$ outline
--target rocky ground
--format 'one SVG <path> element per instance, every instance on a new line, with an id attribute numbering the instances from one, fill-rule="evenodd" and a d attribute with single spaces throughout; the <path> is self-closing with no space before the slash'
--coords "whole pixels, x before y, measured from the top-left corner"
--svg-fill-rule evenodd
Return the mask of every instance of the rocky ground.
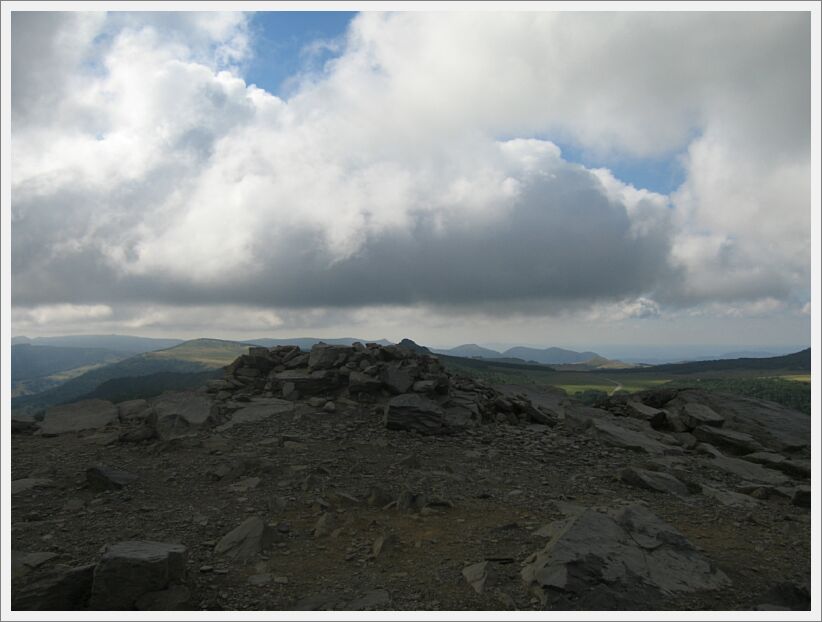
<path id="1" fill-rule="evenodd" d="M 309 355 L 290 348 L 252 349 L 206 390 L 114 405 L 98 401 L 51 409 L 40 423 L 13 422 L 12 445 L 13 609 L 198 609 L 237 610 L 376 609 L 382 610 L 617 609 L 703 610 L 809 608 L 810 546 L 809 417 L 770 403 L 684 390 L 613 397 L 599 408 L 584 407 L 555 391 L 513 386 L 493 387 L 447 375 L 434 358 L 393 346 L 317 347 Z"/>

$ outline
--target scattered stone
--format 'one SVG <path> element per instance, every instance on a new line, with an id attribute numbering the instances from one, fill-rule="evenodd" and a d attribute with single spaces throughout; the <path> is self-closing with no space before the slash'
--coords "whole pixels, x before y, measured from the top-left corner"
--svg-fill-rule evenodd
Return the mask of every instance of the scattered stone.
<path id="1" fill-rule="evenodd" d="M 709 486 L 703 485 L 701 490 L 704 495 L 718 501 L 723 505 L 733 507 L 737 507 L 749 509 L 753 509 L 759 505 L 758 501 L 750 496 L 735 492 L 717 489 Z"/>
<path id="2" fill-rule="evenodd" d="M 811 508 L 811 488 L 808 486 L 800 486 L 796 488 L 791 499 L 793 505 L 805 508 Z"/>
<path id="3" fill-rule="evenodd" d="M 247 519 L 236 528 L 221 538 L 214 548 L 214 554 L 245 562 L 255 559 L 259 554 L 274 542 L 274 530 L 258 516 L 253 516 Z"/>
<path id="4" fill-rule="evenodd" d="M 166 393 L 150 401 L 151 412 L 148 419 L 148 424 L 153 427 L 158 438 L 165 441 L 183 437 L 195 432 L 202 427 L 214 423 L 215 417 L 212 412 L 213 406 L 211 400 L 204 394 L 192 391 L 184 391 L 173 393 Z"/>
<path id="5" fill-rule="evenodd" d="M 469 585 L 474 589 L 477 594 L 482 594 L 487 578 L 487 570 L 488 562 L 484 561 L 467 566 L 462 571 L 462 573 Z"/>
<path id="6" fill-rule="evenodd" d="M 138 599 L 151 593 L 166 590 L 171 586 L 184 583 L 186 578 L 187 549 L 184 545 L 145 541 L 126 541 L 109 546 L 95 568 L 90 607 L 96 610 L 114 610 L 133 609 L 137 604 Z"/>
<path id="7" fill-rule="evenodd" d="M 12 580 L 27 574 L 33 570 L 54 559 L 58 556 L 55 552 L 39 552 L 25 553 L 12 550 L 11 554 Z"/>
<path id="8" fill-rule="evenodd" d="M 323 404 L 323 409 L 325 412 L 332 413 L 336 412 L 336 406 L 334 402 L 332 401 L 326 401 L 324 405 Z"/>
<path id="9" fill-rule="evenodd" d="M 313 534 L 315 538 L 320 538 L 331 534 L 337 527 L 337 523 L 335 515 L 331 512 L 325 512 L 317 521 L 313 530 Z"/>
<path id="10" fill-rule="evenodd" d="M 386 535 L 381 535 L 377 537 L 372 546 L 372 557 L 377 558 L 382 552 L 394 549 L 399 545 L 399 538 L 394 534 L 388 534 Z"/>

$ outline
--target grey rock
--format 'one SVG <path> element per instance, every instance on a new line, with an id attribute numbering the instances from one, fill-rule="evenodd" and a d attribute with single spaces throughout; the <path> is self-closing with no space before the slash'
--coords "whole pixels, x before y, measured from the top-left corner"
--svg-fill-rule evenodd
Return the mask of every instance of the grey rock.
<path id="1" fill-rule="evenodd" d="M 709 426 L 720 427 L 725 423 L 725 418 L 706 405 L 694 402 L 686 402 L 680 407 L 679 414 L 680 418 L 687 427 L 691 429 L 701 426 Z"/>
<path id="2" fill-rule="evenodd" d="M 12 550 L 11 557 L 12 579 L 18 578 L 27 574 L 31 571 L 56 558 L 58 555 L 52 552 L 36 552 L 26 553 Z"/>
<path id="3" fill-rule="evenodd" d="M 90 488 L 97 491 L 114 490 L 118 490 L 131 483 L 137 480 L 137 476 L 129 472 L 100 465 L 86 469 L 86 480 Z"/>
<path id="4" fill-rule="evenodd" d="M 11 495 L 16 495 L 26 491 L 38 488 L 43 488 L 52 487 L 55 485 L 52 479 L 45 478 L 25 478 L 11 481 Z"/>
<path id="5" fill-rule="evenodd" d="M 593 419 L 590 429 L 596 438 L 607 444 L 622 448 L 654 455 L 672 454 L 682 450 L 671 446 L 667 446 L 642 433 L 625 428 L 611 421 L 604 419 Z M 566 422 L 568 416 L 566 411 Z"/>
<path id="6" fill-rule="evenodd" d="M 139 599 L 147 594 L 168 589 L 172 585 L 184 583 L 186 578 L 187 549 L 184 545 L 145 541 L 126 541 L 109 546 L 95 568 L 90 607 L 97 610 L 113 610 L 134 609 Z"/>
<path id="7" fill-rule="evenodd" d="M 352 396 L 363 393 L 375 395 L 381 393 L 382 387 L 382 382 L 378 379 L 363 372 L 356 371 L 352 371 L 349 376 L 348 384 L 349 392 Z"/>
<path id="8" fill-rule="evenodd" d="M 707 497 L 714 499 L 723 505 L 731 507 L 736 507 L 748 509 L 756 508 L 759 504 L 755 499 L 747 495 L 715 488 L 709 486 L 703 485 L 701 491 Z"/>
<path id="9" fill-rule="evenodd" d="M 389 392 L 396 395 L 406 393 L 410 391 L 414 383 L 414 378 L 406 369 L 397 367 L 393 365 L 389 365 L 383 370 L 382 377 L 382 384 Z"/>
<path id="10" fill-rule="evenodd" d="M 654 408 L 646 405 L 638 401 L 632 400 L 627 400 L 624 406 L 624 413 L 628 416 L 648 422 L 652 427 L 660 427 L 664 425 L 666 421 L 666 411 Z"/>
<path id="11" fill-rule="evenodd" d="M 758 441 L 748 434 L 724 428 L 720 428 L 711 426 L 701 425 L 693 429 L 692 434 L 699 440 L 730 451 L 737 454 L 744 454 L 758 451 L 763 447 Z"/>
<path id="12" fill-rule="evenodd" d="M 158 438 L 165 441 L 186 436 L 195 432 L 199 429 L 214 423 L 216 419 L 212 401 L 204 394 L 192 391 L 167 393 L 153 399 L 150 404 L 151 412 L 149 416 L 149 424 L 153 427 Z"/>
<path id="13" fill-rule="evenodd" d="M 138 399 L 121 402 L 117 404 L 119 420 L 124 423 L 143 422 L 147 419 L 150 413 L 147 400 L 143 399 Z"/>
<path id="14" fill-rule="evenodd" d="M 318 519 L 313 530 L 313 534 L 315 538 L 320 538 L 331 534 L 337 527 L 337 522 L 336 517 L 333 512 L 326 512 Z"/>
<path id="15" fill-rule="evenodd" d="M 347 346 L 328 345 L 323 343 L 318 343 L 313 346 L 311 350 L 308 362 L 308 366 L 313 369 L 329 369 L 342 366 L 346 361 L 348 357 L 354 353 L 354 348 Z"/>
<path id="16" fill-rule="evenodd" d="M 425 435 L 446 433 L 448 429 L 445 422 L 444 411 L 436 402 L 414 393 L 410 393 L 397 396 L 391 399 L 385 407 L 384 423 L 388 429 L 415 431 Z"/>
<path id="17" fill-rule="evenodd" d="M 221 432 L 230 429 L 237 425 L 252 424 L 264 421 L 272 417 L 286 414 L 290 414 L 294 412 L 294 406 L 293 402 L 287 400 L 274 398 L 270 398 L 261 403 L 252 403 L 236 411 L 231 415 L 231 419 L 225 423 L 217 426 L 216 431 Z"/>
<path id="18" fill-rule="evenodd" d="M 695 448 L 699 443 L 698 439 L 690 433 L 686 432 L 675 432 L 671 435 L 677 439 L 684 448 L 690 450 Z"/>
<path id="19" fill-rule="evenodd" d="M 781 473 L 741 459 L 722 456 L 718 456 L 706 462 L 706 464 L 712 467 L 734 475 L 747 482 L 757 482 L 777 486 L 785 484 L 790 481 L 788 477 Z"/>
<path id="20" fill-rule="evenodd" d="M 37 421 L 12 418 L 10 424 L 10 428 L 11 434 L 31 434 L 40 428 L 40 424 Z"/>
<path id="21" fill-rule="evenodd" d="M 620 479 L 627 483 L 642 488 L 682 496 L 688 495 L 689 491 L 686 485 L 675 477 L 666 473 L 651 471 L 633 467 L 629 467 L 620 472 Z"/>
<path id="22" fill-rule="evenodd" d="M 91 594 L 95 565 L 91 564 L 77 567 L 71 567 L 63 565 L 54 566 L 35 580 L 12 589 L 11 594 L 12 609 L 17 610 L 61 611 L 82 609 L 86 606 Z"/>
<path id="23" fill-rule="evenodd" d="M 250 561 L 256 558 L 259 554 L 273 543 L 275 536 L 275 530 L 264 522 L 260 517 L 252 516 L 246 520 L 233 530 L 225 535 L 215 546 L 214 550 L 215 554 L 240 561 Z"/>
<path id="24" fill-rule="evenodd" d="M 466 580 L 477 594 L 482 594 L 487 580 L 487 570 L 488 562 L 484 561 L 467 566 L 463 569 L 462 573 Z"/>
<path id="25" fill-rule="evenodd" d="M 46 411 L 44 419 L 40 426 L 40 433 L 44 436 L 56 436 L 61 434 L 102 428 L 119 423 L 118 408 L 112 403 L 104 400 L 92 399 L 65 405 L 49 407 Z"/>
<path id="26" fill-rule="evenodd" d="M 634 505 L 605 512 L 586 509 L 568 519 L 563 529 L 540 551 L 529 558 L 521 574 L 527 586 L 538 589 L 545 599 L 550 592 L 568 592 L 578 594 L 594 591 L 606 584 L 618 590 L 639 587 L 653 596 L 709 590 L 727 586 L 730 582 L 726 575 L 717 569 L 679 532 L 642 506 Z"/>

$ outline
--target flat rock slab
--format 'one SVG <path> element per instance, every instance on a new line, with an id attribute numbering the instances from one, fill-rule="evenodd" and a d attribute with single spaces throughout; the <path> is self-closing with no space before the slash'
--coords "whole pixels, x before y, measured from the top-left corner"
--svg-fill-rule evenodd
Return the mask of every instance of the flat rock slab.
<path id="1" fill-rule="evenodd" d="M 726 449 L 733 453 L 740 454 L 744 454 L 756 452 L 762 449 L 762 445 L 749 434 L 728 429 L 704 425 L 700 425 L 693 429 L 692 433 L 699 441 L 706 442 L 718 447 Z"/>
<path id="2" fill-rule="evenodd" d="M 260 552 L 270 546 L 274 539 L 275 530 L 269 526 L 259 517 L 254 516 L 247 519 L 236 528 L 224 536 L 216 545 L 214 549 L 215 554 L 242 561 L 250 561 L 256 559 Z"/>
<path id="3" fill-rule="evenodd" d="M 135 609 L 138 599 L 149 593 L 163 591 L 174 585 L 181 584 L 185 581 L 186 571 L 187 549 L 184 545 L 147 541 L 125 541 L 110 546 L 102 556 L 94 571 L 94 578 L 90 606 L 96 610 L 114 610 Z"/>
<path id="4" fill-rule="evenodd" d="M 605 419 L 592 419 L 590 430 L 596 438 L 605 443 L 613 446 L 654 455 L 661 455 L 679 453 L 683 452 L 680 447 L 667 446 L 640 432 L 628 429 Z M 568 416 L 566 413 L 566 421 Z"/>
<path id="5" fill-rule="evenodd" d="M 384 423 L 388 429 L 414 431 L 427 435 L 444 433 L 448 431 L 443 410 L 437 403 L 416 393 L 410 393 L 397 396 L 391 399 L 385 407 Z"/>
<path id="6" fill-rule="evenodd" d="M 692 429 L 701 426 L 708 426 L 721 427 L 725 421 L 724 417 L 705 404 L 694 402 L 686 402 L 680 407 L 679 414 L 680 418 L 687 427 Z"/>
<path id="7" fill-rule="evenodd" d="M 212 402 L 208 396 L 198 392 L 186 392 L 168 393 L 151 400 L 149 421 L 160 440 L 169 440 L 185 436 L 208 424 L 212 421 Z"/>
<path id="8" fill-rule="evenodd" d="M 238 425 L 262 422 L 274 416 L 293 413 L 295 408 L 294 403 L 286 400 L 276 399 L 270 399 L 263 403 L 246 406 L 234 412 L 229 421 L 215 428 L 219 433 Z"/>
<path id="9" fill-rule="evenodd" d="M 524 583 L 546 600 L 551 596 L 566 593 L 580 594 L 598 590 L 604 583 L 618 590 L 641 588 L 649 597 L 716 589 L 729 585 L 730 580 L 707 559 L 679 532 L 642 506 L 634 505 L 604 512 L 587 509 L 569 519 L 543 550 L 531 556 L 521 573 Z"/>
<path id="10" fill-rule="evenodd" d="M 706 461 L 709 466 L 732 474 L 747 482 L 757 482 L 777 486 L 783 485 L 791 481 L 789 478 L 780 472 L 766 468 L 757 464 L 741 459 L 723 456 L 718 456 Z"/>
<path id="11" fill-rule="evenodd" d="M 717 500 L 723 505 L 731 507 L 736 507 L 748 509 L 756 508 L 760 503 L 755 499 L 747 495 L 735 492 L 718 489 L 702 485 L 702 493 L 707 497 Z"/>
<path id="12" fill-rule="evenodd" d="M 85 400 L 71 404 L 49 407 L 40 426 L 40 435 L 45 436 L 56 436 L 61 434 L 101 428 L 117 424 L 119 420 L 118 408 L 113 403 L 103 400 L 94 399 L 92 400 Z"/>
<path id="13" fill-rule="evenodd" d="M 78 567 L 71 567 L 63 565 L 57 565 L 47 570 L 45 574 L 41 574 L 35 581 L 21 585 L 11 591 L 12 599 L 12 609 L 17 610 L 61 611 L 81 609 L 85 607 L 91 594 L 95 565 L 92 564 Z"/>
<path id="14" fill-rule="evenodd" d="M 629 484 L 637 487 L 680 496 L 687 496 L 689 491 L 686 485 L 675 477 L 666 473 L 646 470 L 644 469 L 630 467 L 623 470 L 620 474 L 620 479 Z"/>
<path id="15" fill-rule="evenodd" d="M 11 481 L 11 494 L 16 495 L 29 490 L 40 488 L 52 487 L 55 485 L 53 480 L 45 478 L 25 478 Z"/>
<path id="16" fill-rule="evenodd" d="M 99 491 L 112 490 L 118 490 L 131 483 L 137 480 L 137 476 L 129 472 L 100 465 L 87 469 L 86 474 L 86 479 L 91 489 Z"/>
<path id="17" fill-rule="evenodd" d="M 26 553 L 18 551 L 11 551 L 12 569 L 12 579 L 18 578 L 27 574 L 34 569 L 58 557 L 57 553 L 49 552 L 36 552 Z"/>

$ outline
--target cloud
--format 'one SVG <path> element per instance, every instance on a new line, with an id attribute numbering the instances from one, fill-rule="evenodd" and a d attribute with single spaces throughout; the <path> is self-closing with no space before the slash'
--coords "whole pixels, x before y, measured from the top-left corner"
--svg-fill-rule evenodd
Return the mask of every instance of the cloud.
<path id="1" fill-rule="evenodd" d="M 654 317 L 668 308 L 801 297 L 809 279 L 809 20 L 803 14 L 683 13 L 368 13 L 353 20 L 338 56 L 301 79 L 287 101 L 245 83 L 241 71 L 253 52 L 248 16 L 236 13 L 15 14 L 13 29 L 12 293 L 15 307 L 34 309 L 55 304 L 133 306 L 147 315 L 121 315 L 136 326 L 177 322 L 170 309 L 244 304 L 276 327 L 293 310 L 402 306 L 490 313 L 553 313 L 582 308 L 605 309 L 624 318 Z M 669 197 L 630 185 L 605 168 L 589 169 L 565 160 L 554 140 L 607 158 L 681 156 L 687 175 L 684 185 Z"/>

